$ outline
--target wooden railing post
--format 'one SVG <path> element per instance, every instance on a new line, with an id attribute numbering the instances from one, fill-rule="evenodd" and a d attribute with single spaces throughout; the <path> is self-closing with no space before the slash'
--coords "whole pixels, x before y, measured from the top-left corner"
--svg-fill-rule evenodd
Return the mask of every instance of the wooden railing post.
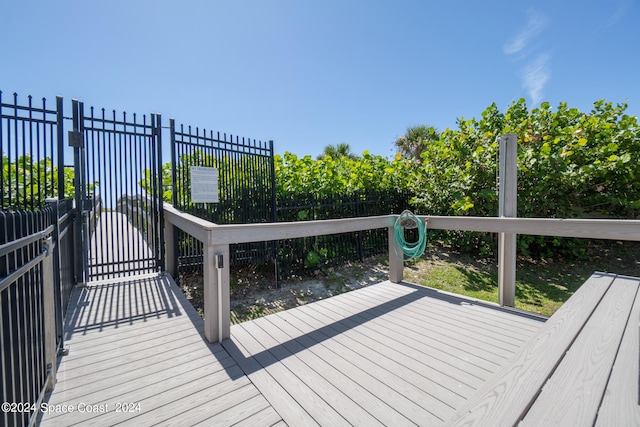
<path id="1" fill-rule="evenodd" d="M 209 343 L 219 342 L 230 337 L 230 281 L 229 268 L 230 256 L 229 245 L 212 245 L 205 243 L 204 248 L 203 260 L 204 300 L 204 329 L 205 337 Z"/>
<path id="2" fill-rule="evenodd" d="M 177 279 L 177 259 L 175 235 L 175 229 L 173 223 L 170 222 L 166 215 L 164 221 L 165 230 L 164 235 L 165 239 L 165 260 L 166 264 L 165 269 L 171 276 Z"/>
<path id="3" fill-rule="evenodd" d="M 395 239 L 394 226 L 389 226 L 388 231 L 389 271 L 389 281 L 396 283 L 400 283 L 403 279 L 403 272 L 404 264 L 402 260 L 400 260 L 396 254 L 396 248 L 398 251 L 400 250 Z"/>
<path id="4" fill-rule="evenodd" d="M 511 133 L 499 137 L 499 156 L 500 160 L 499 169 L 499 217 L 517 218 L 517 136 Z M 513 307 L 515 303 L 516 259 L 516 234 L 500 232 L 498 244 L 498 277 L 499 305 Z"/>

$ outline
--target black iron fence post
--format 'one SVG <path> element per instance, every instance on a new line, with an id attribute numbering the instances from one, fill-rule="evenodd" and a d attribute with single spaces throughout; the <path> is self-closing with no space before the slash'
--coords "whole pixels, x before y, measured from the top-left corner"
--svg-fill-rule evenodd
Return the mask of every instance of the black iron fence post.
<path id="1" fill-rule="evenodd" d="M 57 95 L 56 100 L 56 113 L 57 115 L 56 119 L 57 123 L 56 127 L 57 157 L 58 178 L 57 189 L 57 195 L 59 201 L 65 198 L 64 166 L 64 140 L 63 123 L 64 119 L 63 110 L 63 98 Z"/>
<path id="2" fill-rule="evenodd" d="M 162 132 L 161 118 L 161 114 L 152 114 L 151 116 L 153 131 L 155 135 L 155 146 L 152 151 L 155 156 L 157 152 L 157 160 L 155 163 L 155 175 L 157 179 L 156 184 L 157 190 L 154 192 L 157 197 L 153 198 L 156 206 L 154 210 L 157 214 L 152 216 L 155 223 L 153 228 L 156 239 L 155 248 L 159 264 L 158 267 L 159 271 L 164 271 L 166 266 L 165 257 L 164 240 L 165 242 L 164 229 L 163 194 L 164 194 L 163 184 L 162 163 L 162 140 L 161 136 Z"/>
<path id="3" fill-rule="evenodd" d="M 361 206 L 362 201 L 360 193 L 356 191 L 354 195 L 354 211 L 355 217 L 360 216 Z M 358 252 L 361 262 L 364 258 L 363 243 L 363 235 L 364 231 L 360 231 L 356 233 L 358 248 Z"/>
<path id="4" fill-rule="evenodd" d="M 178 207 L 177 183 L 177 171 L 176 164 L 177 166 L 176 144 L 175 121 L 172 117 L 169 122 L 170 132 L 171 156 L 171 202 L 174 207 Z M 171 224 L 171 230 L 166 230 L 166 233 L 171 235 L 173 238 L 168 243 L 172 245 L 171 252 L 173 259 L 169 260 L 174 271 L 169 272 L 177 279 L 179 260 L 178 262 L 179 252 L 179 247 L 178 243 L 179 235 L 178 230 Z"/>
<path id="5" fill-rule="evenodd" d="M 85 228 L 86 217 L 85 213 L 84 200 L 86 196 L 84 166 L 84 136 L 82 131 L 83 115 L 83 107 L 82 103 L 74 99 L 72 102 L 72 110 L 73 130 L 68 132 L 68 143 L 74 150 L 74 178 L 76 215 L 74 228 L 75 234 L 76 249 L 80 255 L 75 258 L 75 283 L 78 285 L 86 283 L 86 264 L 85 260 L 88 252 L 85 243 Z"/>
<path id="6" fill-rule="evenodd" d="M 63 305 L 61 265 L 60 256 L 60 220 L 59 199 L 54 197 L 45 199 L 46 204 L 51 208 L 52 214 L 51 222 L 54 226 L 54 230 L 51 237 L 52 243 L 52 251 L 49 255 L 52 260 L 54 290 L 53 295 L 55 311 L 55 319 L 56 341 L 58 346 L 62 347 L 63 331 Z"/>
<path id="7" fill-rule="evenodd" d="M 274 154 L 274 141 L 269 139 L 271 183 L 271 188 L 272 222 L 278 222 L 277 200 L 276 183 Z M 280 278 L 280 269 L 278 257 L 279 245 L 279 240 L 274 240 L 272 245 L 275 274 L 276 288 L 280 288 L 281 281 Z"/>

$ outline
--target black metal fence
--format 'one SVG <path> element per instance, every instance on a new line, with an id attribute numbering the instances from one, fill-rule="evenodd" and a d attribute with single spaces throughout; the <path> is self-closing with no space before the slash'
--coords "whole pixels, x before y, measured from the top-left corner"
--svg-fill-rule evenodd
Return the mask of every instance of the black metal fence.
<path id="1" fill-rule="evenodd" d="M 6 212 L 0 210 L 0 368 L 2 380 L 0 402 L 10 404 L 0 414 L 1 425 L 21 426 L 33 423 L 37 414 L 36 409 L 42 401 L 53 367 L 52 362 L 55 358 L 55 351 L 62 343 L 62 318 L 67 305 L 62 301 L 70 291 L 73 281 L 62 284 L 55 279 L 55 271 L 70 271 L 72 263 L 60 263 L 60 248 L 71 246 L 65 234 L 61 236 L 58 231 L 65 227 L 66 220 L 58 221 L 56 203 L 39 210 Z M 48 236 L 52 238 L 52 244 L 45 247 L 45 240 Z M 43 262 L 49 258 L 50 269 L 46 269 Z M 47 334 L 56 341 L 49 343 Z"/>
<path id="2" fill-rule="evenodd" d="M 363 259 L 367 257 L 388 252 L 388 236 L 386 228 L 348 233 L 295 239 L 279 240 L 277 257 L 281 275 L 285 277 L 320 268 Z M 337 195 L 319 198 L 307 195 L 296 195 L 288 198 L 278 197 L 277 204 L 277 221 L 294 221 L 317 220 L 382 215 L 397 213 L 407 207 L 410 196 L 407 192 L 383 192 L 357 193 L 350 195 Z"/>
<path id="3" fill-rule="evenodd" d="M 273 141 L 264 142 L 253 139 L 218 133 L 204 129 L 181 126 L 177 128 L 171 119 L 170 124 L 172 147 L 172 204 L 180 210 L 219 224 L 229 224 L 271 222 L 275 221 L 275 182 L 273 156 Z M 191 203 L 191 166 L 214 168 L 218 170 L 218 203 Z M 264 260 L 274 259 L 275 246 L 273 242 L 263 242 L 231 245 L 231 263 L 238 265 Z M 179 271 L 200 270 L 202 263 L 202 244 L 186 234 L 179 232 L 176 239 L 178 243 Z"/>
<path id="4" fill-rule="evenodd" d="M 36 104 L 31 96 L 22 104 L 15 93 L 8 102 L 0 91 L 0 351 L 1 390 L 0 401 L 15 405 L 0 413 L 0 425 L 19 426 L 33 423 L 37 413 L 31 410 L 42 400 L 51 370 L 51 355 L 44 350 L 47 339 L 53 340 L 53 353 L 63 345 L 63 319 L 75 281 L 74 268 L 75 250 L 73 241 L 75 210 L 72 200 L 62 198 L 73 191 L 73 168 L 64 168 L 63 119 L 62 98 L 56 98 L 55 109 L 48 108 L 46 98 Z M 45 245 L 45 238 L 51 238 L 51 244 Z M 45 261 L 48 269 L 45 274 Z"/>
<path id="5" fill-rule="evenodd" d="M 18 103 L 18 94 L 13 94 L 11 102 L 5 102 L 2 91 L 0 91 L 0 181 L 0 209 L 4 210 L 18 208 L 32 210 L 43 206 L 47 197 L 65 198 L 65 183 L 72 188 L 72 171 L 68 170 L 70 174 L 65 182 L 65 174 L 63 150 L 63 128 L 62 124 L 63 114 L 62 98 L 57 97 L 55 110 L 48 107 L 46 99 L 42 98 L 40 106 L 35 105 L 31 96 L 29 96 L 26 105 Z"/>
<path id="6" fill-rule="evenodd" d="M 176 127 L 172 119 L 170 123 L 172 148 L 171 188 L 165 190 L 171 192 L 173 205 L 183 211 L 218 224 L 250 223 L 342 218 L 390 214 L 408 206 L 409 194 L 400 192 L 356 194 L 319 198 L 303 195 L 275 198 L 275 178 L 272 140 L 267 143 L 185 126 Z M 230 249 L 232 266 L 269 262 L 276 263 L 279 278 L 326 266 L 333 265 L 387 252 L 388 235 L 384 229 L 309 238 L 232 245 Z M 218 203 L 193 203 L 191 197 L 191 170 L 193 166 L 215 168 L 218 172 L 218 184 L 212 183 L 218 189 Z M 178 267 L 180 272 L 199 271 L 202 267 L 203 244 L 184 233 L 177 231 L 177 240 Z"/>

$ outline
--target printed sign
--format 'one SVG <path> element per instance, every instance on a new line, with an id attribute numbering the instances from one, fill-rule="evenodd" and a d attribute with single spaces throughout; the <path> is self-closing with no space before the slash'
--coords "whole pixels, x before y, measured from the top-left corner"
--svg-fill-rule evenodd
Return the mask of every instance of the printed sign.
<path id="1" fill-rule="evenodd" d="M 195 203 L 215 203 L 219 202 L 218 191 L 218 168 L 204 167 L 190 166 L 191 188 L 191 201 Z"/>

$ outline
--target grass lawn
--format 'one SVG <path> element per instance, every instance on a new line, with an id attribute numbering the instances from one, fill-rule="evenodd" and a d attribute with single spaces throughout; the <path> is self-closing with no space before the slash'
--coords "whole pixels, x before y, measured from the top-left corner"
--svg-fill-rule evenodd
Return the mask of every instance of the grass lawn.
<path id="1" fill-rule="evenodd" d="M 640 242 L 611 242 L 591 241 L 587 259 L 582 260 L 544 259 L 535 259 L 519 258 L 517 266 L 516 281 L 516 308 L 545 315 L 550 316 L 564 303 L 593 272 L 599 271 L 640 277 Z M 468 254 L 460 253 L 435 244 L 430 244 L 425 253 L 418 261 L 407 263 L 405 267 L 405 279 L 411 282 L 488 301 L 498 302 L 497 275 L 497 263 L 495 258 L 487 258 L 481 259 Z"/>

